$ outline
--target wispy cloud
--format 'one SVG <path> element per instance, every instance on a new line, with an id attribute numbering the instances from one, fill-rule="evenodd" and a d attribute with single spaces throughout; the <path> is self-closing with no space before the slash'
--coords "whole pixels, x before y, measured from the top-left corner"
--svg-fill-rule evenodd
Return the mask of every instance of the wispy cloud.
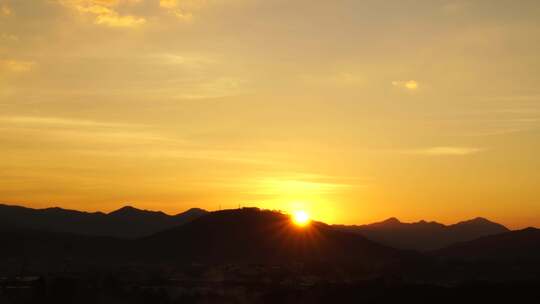
<path id="1" fill-rule="evenodd" d="M 17 138 L 18 143 L 36 142 L 36 137 L 43 145 L 50 144 L 62 144 L 64 151 L 69 151 L 87 155 L 125 158 L 131 156 L 142 157 L 149 159 L 186 159 L 210 161 L 224 163 L 238 163 L 263 165 L 276 164 L 269 154 L 235 149 L 208 147 L 196 141 L 168 135 L 155 130 L 150 126 L 142 124 L 100 121 L 57 117 L 33 116 L 0 116 L 0 137 L 6 130 L 8 134 L 26 134 L 21 139 Z"/>
<path id="2" fill-rule="evenodd" d="M 427 148 L 407 150 L 403 152 L 406 154 L 422 155 L 429 156 L 464 156 L 478 153 L 485 150 L 485 149 L 473 147 L 460 147 L 442 146 L 437 147 L 431 147 Z"/>
<path id="3" fill-rule="evenodd" d="M 15 42 L 19 41 L 19 37 L 17 35 L 7 34 L 0 34 L 0 41 L 7 42 Z"/>
<path id="4" fill-rule="evenodd" d="M 167 10 L 167 12 L 171 14 L 177 18 L 182 21 L 189 22 L 193 19 L 195 11 L 198 11 L 207 5 L 207 0 L 160 0 L 159 3 L 161 8 Z"/>
<path id="5" fill-rule="evenodd" d="M 0 16 L 8 16 L 12 15 L 13 12 L 11 8 L 8 6 L 4 4 L 0 6 Z"/>
<path id="6" fill-rule="evenodd" d="M 101 15 L 96 16 L 95 23 L 99 25 L 104 25 L 112 27 L 135 27 L 146 23 L 146 20 L 143 18 L 130 15 L 125 16 L 121 16 L 114 12 L 113 13 Z"/>
<path id="7" fill-rule="evenodd" d="M 199 55 L 188 55 L 168 53 L 163 53 L 159 54 L 155 54 L 150 57 L 158 61 L 155 63 L 178 65 L 189 67 L 199 67 L 215 63 L 217 61 L 211 58 Z"/>
<path id="8" fill-rule="evenodd" d="M 289 195 L 294 194 L 303 194 L 308 193 L 316 195 L 321 195 L 338 192 L 344 189 L 359 186 L 356 184 L 352 184 L 347 181 L 341 181 L 331 176 L 316 175 L 308 174 L 289 174 L 289 175 L 277 177 L 271 177 L 259 179 L 254 183 L 253 187 L 258 194 L 271 196 L 276 195 L 281 195 L 285 194 Z"/>
<path id="9" fill-rule="evenodd" d="M 9 70 L 7 71 L 16 72 L 27 72 L 31 70 L 35 66 L 35 62 L 31 61 L 25 61 L 9 59 L 10 60 L 0 60 L 0 69 Z"/>
<path id="10" fill-rule="evenodd" d="M 392 84 L 394 86 L 400 88 L 406 89 L 412 91 L 416 90 L 419 88 L 419 84 L 417 81 L 413 80 L 410 80 L 406 81 L 393 81 Z"/>
<path id="11" fill-rule="evenodd" d="M 72 119 L 53 117 L 27 116 L 2 116 L 0 119 L 0 123 L 22 125 L 37 125 L 60 126 L 69 126 L 92 127 L 116 127 L 127 126 L 127 124 L 112 123 L 104 122 L 100 122 L 89 120 L 76 119 Z"/>
<path id="12" fill-rule="evenodd" d="M 131 28 L 140 26 L 146 23 L 146 19 L 145 18 L 133 15 L 121 15 L 116 9 L 116 7 L 125 4 L 141 2 L 139 0 L 59 0 L 60 4 L 84 14 L 90 14 L 95 16 L 94 23 L 100 25 L 112 27 L 116 27 Z"/>

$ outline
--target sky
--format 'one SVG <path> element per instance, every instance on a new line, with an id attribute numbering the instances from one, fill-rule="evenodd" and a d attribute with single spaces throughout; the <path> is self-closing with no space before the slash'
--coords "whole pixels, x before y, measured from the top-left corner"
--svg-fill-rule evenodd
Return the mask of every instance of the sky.
<path id="1" fill-rule="evenodd" d="M 54 206 L 91 211 L 110 211 L 127 204 L 146 209 L 177 213 L 195 206 L 211 210 L 252 206 L 286 211 L 305 210 L 314 218 L 331 223 L 360 224 L 395 216 L 405 221 L 432 220 L 448 223 L 483 216 L 515 228 L 540 225 L 540 2 L 535 0 L 405 0 L 397 1 L 357 0 L 0 0 L 0 202 L 39 208 Z"/>

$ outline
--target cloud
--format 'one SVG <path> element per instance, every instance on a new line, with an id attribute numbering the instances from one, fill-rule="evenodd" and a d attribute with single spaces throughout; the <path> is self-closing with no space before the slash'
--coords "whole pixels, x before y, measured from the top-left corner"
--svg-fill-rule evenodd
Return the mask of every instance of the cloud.
<path id="1" fill-rule="evenodd" d="M 13 72 L 27 72 L 31 70 L 34 67 L 35 63 L 31 61 L 8 60 L 0 60 L 0 68 L 3 69 Z"/>
<path id="2" fill-rule="evenodd" d="M 7 138 L 11 138 L 19 144 L 46 146 L 50 148 L 56 145 L 62 145 L 62 150 L 88 155 L 126 158 L 127 157 L 142 157 L 150 159 L 187 159 L 231 163 L 257 164 L 261 165 L 276 164 L 267 154 L 234 149 L 213 147 L 207 148 L 199 142 L 177 137 L 171 137 L 154 130 L 148 125 L 143 124 L 101 121 L 85 119 L 48 116 L 14 116 L 0 116 L 0 139 L 8 134 Z"/>
<path id="3" fill-rule="evenodd" d="M 5 5 L 0 6 L 0 15 L 3 16 L 9 16 L 13 14 L 11 13 L 13 13 L 11 8 L 4 4 Z"/>
<path id="4" fill-rule="evenodd" d="M 124 124 L 112 123 L 98 122 L 90 120 L 75 119 L 71 119 L 55 117 L 29 116 L 0 116 L 0 122 L 5 123 L 13 124 L 32 125 L 38 125 L 61 126 L 69 126 L 92 127 L 118 127 L 127 126 Z"/>
<path id="5" fill-rule="evenodd" d="M 439 147 L 433 147 L 421 149 L 411 150 L 404 151 L 407 154 L 423 155 L 430 156 L 464 156 L 478 153 L 484 150 L 484 149 L 472 147 L 458 147 L 443 146 Z"/>
<path id="6" fill-rule="evenodd" d="M 155 54 L 151 56 L 157 63 L 161 63 L 174 65 L 178 65 L 190 67 L 198 67 L 205 66 L 211 64 L 215 64 L 216 60 L 212 58 L 206 56 L 196 55 L 183 55 L 171 53 L 161 53 L 159 54 Z"/>
<path id="7" fill-rule="evenodd" d="M 417 81 L 413 80 L 409 80 L 407 81 L 393 81 L 392 84 L 393 86 L 405 89 L 412 91 L 416 90 L 419 88 L 419 84 Z"/>
<path id="8" fill-rule="evenodd" d="M 176 0 L 160 0 L 159 5 L 160 3 L 160 7 L 168 9 L 172 9 L 177 7 L 178 5 L 178 1 Z"/>
<path id="9" fill-rule="evenodd" d="M 17 35 L 7 34 L 0 34 L 0 41 L 7 42 L 15 42 L 19 41 L 19 37 Z"/>
<path id="10" fill-rule="evenodd" d="M 129 15 L 125 16 L 120 16 L 114 12 L 113 14 L 98 15 L 96 18 L 95 23 L 99 25 L 106 25 L 112 27 L 134 27 L 145 24 L 146 20 L 143 18 Z"/>
<path id="11" fill-rule="evenodd" d="M 132 28 L 140 26 L 146 23 L 146 19 L 142 17 L 131 15 L 122 15 L 117 12 L 116 7 L 126 4 L 138 3 L 141 0 L 59 0 L 59 3 L 66 7 L 73 9 L 84 14 L 90 14 L 95 16 L 94 23 L 98 25 L 102 25 L 112 27 Z"/>
<path id="12" fill-rule="evenodd" d="M 329 176 L 314 176 L 307 174 L 300 174 L 295 177 L 293 173 L 293 176 L 270 177 L 266 178 L 258 179 L 254 185 L 249 188 L 255 189 L 256 194 L 272 196 L 285 194 L 290 195 L 303 195 L 306 193 L 317 195 L 321 195 L 334 193 L 346 188 L 356 187 L 360 185 L 351 184 L 346 181 L 340 181 Z"/>
<path id="13" fill-rule="evenodd" d="M 185 0 L 181 1 L 177 0 L 160 0 L 159 3 L 161 8 L 165 9 L 171 14 L 177 18 L 183 21 L 190 22 L 193 18 L 193 12 L 201 9 L 207 5 L 207 0 Z"/>

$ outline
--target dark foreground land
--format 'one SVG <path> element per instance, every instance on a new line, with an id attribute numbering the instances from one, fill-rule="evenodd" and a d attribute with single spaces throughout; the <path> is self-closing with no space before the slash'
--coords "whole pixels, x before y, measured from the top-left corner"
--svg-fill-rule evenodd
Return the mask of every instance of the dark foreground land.
<path id="1" fill-rule="evenodd" d="M 15 210 L 20 217 L 10 223 L 4 220 L 0 226 L 0 304 L 67 303 L 283 303 L 540 303 L 540 230 L 532 228 L 516 231 L 503 229 L 485 221 L 477 221 L 460 226 L 459 233 L 463 231 L 487 231 L 483 227 L 493 227 L 501 232 L 430 251 L 396 249 L 359 234 L 316 222 L 303 228 L 292 225 L 289 217 L 281 213 L 248 208 L 200 214 L 179 224 L 179 217 L 169 218 L 157 213 L 147 214 L 125 209 L 121 215 L 83 215 L 54 210 L 36 214 L 31 210 Z M 150 234 L 146 231 L 137 238 L 103 234 L 107 230 L 94 228 L 107 223 L 107 227 L 128 227 L 122 223 L 131 223 L 137 230 L 124 230 L 126 236 L 141 232 L 145 222 L 153 231 L 164 218 L 167 222 L 165 230 Z M 423 224 L 403 227 L 392 222 L 391 229 L 403 229 L 412 241 L 412 231 L 426 231 Z M 449 235 L 458 229 L 441 227 L 438 235 Z M 41 228 L 56 221 L 56 230 Z M 385 236 L 389 228 L 383 226 Z"/>
<path id="2" fill-rule="evenodd" d="M 451 286 L 429 283 L 408 283 L 398 278 L 377 278 L 354 281 L 318 281 L 314 277 L 293 275 L 274 280 L 240 280 L 230 281 L 188 280 L 169 278 L 161 278 L 133 279 L 121 274 L 70 275 L 66 274 L 43 277 L 3 278 L 0 284 L 0 303 L 53 303 L 57 304 L 68 303 L 94 304 L 145 303 L 165 304 L 174 303 L 334 303 L 540 303 L 540 280 L 499 282 L 479 281 L 462 282 Z"/>

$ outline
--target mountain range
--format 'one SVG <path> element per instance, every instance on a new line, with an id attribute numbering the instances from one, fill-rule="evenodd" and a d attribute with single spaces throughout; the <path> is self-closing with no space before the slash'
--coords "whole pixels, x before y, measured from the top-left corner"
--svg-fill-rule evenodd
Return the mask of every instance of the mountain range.
<path id="1" fill-rule="evenodd" d="M 278 212 L 262 210 L 255 208 L 245 208 L 244 209 L 217 211 L 188 224 L 176 227 L 139 240 L 144 244 L 143 248 L 150 248 L 150 254 L 161 260 L 173 260 L 179 258 L 204 262 L 242 262 L 278 264 L 285 262 L 317 262 L 337 264 L 350 264 L 368 266 L 373 268 L 398 261 L 412 255 L 374 242 L 355 234 L 339 231 L 326 224 L 318 222 L 312 222 L 308 227 L 299 227 L 293 224 L 289 216 Z M 157 251 L 151 248 L 158 248 L 161 244 L 168 244 L 167 250 Z"/>
<path id="2" fill-rule="evenodd" d="M 109 213 L 97 212 L 93 213 L 57 208 L 36 209 L 0 204 L 0 225 L 23 229 L 40 230 L 54 232 L 62 232 L 93 236 L 108 236 L 126 238 L 136 238 L 150 235 L 169 228 L 187 223 L 208 212 L 203 209 L 193 208 L 179 214 L 171 215 L 158 211 L 141 210 L 130 206 L 126 206 Z"/>
<path id="3" fill-rule="evenodd" d="M 261 210 L 254 208 L 211 212 L 192 221 L 145 237 L 135 239 L 80 235 L 71 233 L 26 229 L 4 225 L 0 226 L 0 241 L 8 250 L 0 251 L 0 270 L 17 271 L 18 266 L 43 271 L 57 271 L 66 267 L 103 267 L 127 265 L 189 265 L 195 263 L 206 265 L 235 263 L 246 264 L 287 265 L 297 263 L 315 263 L 364 271 L 378 271 L 382 269 L 397 268 L 418 258 L 417 254 L 394 249 L 371 241 L 355 234 L 339 231 L 326 224 L 314 222 L 308 227 L 301 228 L 293 224 L 289 216 L 278 212 Z"/>
<path id="4" fill-rule="evenodd" d="M 12 206 L 1 206 L 0 216 L 0 272 L 18 272 L 22 269 L 32 269 L 36 271 L 58 271 L 62 269 L 81 269 L 141 265 L 166 267 L 197 264 L 209 265 L 248 264 L 282 265 L 298 263 L 307 263 L 325 265 L 326 269 L 345 269 L 349 271 L 374 272 L 404 270 L 433 273 L 435 260 L 490 261 L 494 260 L 507 261 L 522 260 L 540 262 L 540 230 L 532 228 L 512 232 L 502 226 L 480 218 L 448 226 L 440 224 L 423 222 L 411 224 L 402 223 L 395 219 L 369 225 L 363 231 L 381 231 L 398 239 L 400 235 L 410 243 L 421 239 L 424 249 L 439 246 L 445 242 L 479 236 L 473 240 L 459 241 L 443 248 L 423 253 L 393 247 L 369 237 L 346 226 L 333 226 L 315 221 L 303 228 L 292 224 L 290 216 L 282 213 L 249 208 L 211 212 L 195 209 L 177 216 L 125 207 L 110 213 L 86 213 L 55 208 L 39 210 Z M 442 269 L 455 269 L 459 275 L 459 269 L 449 264 Z M 98 229 L 90 224 L 105 226 Z M 514 263 L 504 272 L 515 268 Z M 163 219 L 165 223 L 155 224 Z"/>
<path id="5" fill-rule="evenodd" d="M 484 218 L 479 217 L 471 220 L 461 222 L 451 225 L 446 225 L 435 222 L 420 221 L 415 223 L 404 223 L 395 218 L 391 218 L 384 221 L 371 224 L 350 226 L 342 225 L 334 225 L 335 228 L 340 230 L 359 234 L 371 240 L 394 248 L 415 250 L 420 251 L 427 251 L 439 249 L 455 243 L 469 241 L 486 236 L 509 232 L 509 229 L 500 224 L 492 222 Z"/>
<path id="6" fill-rule="evenodd" d="M 531 261 L 540 262 L 540 229 L 530 227 L 522 230 L 511 231 L 500 234 L 482 237 L 472 241 L 464 242 L 460 242 L 434 252 L 438 256 L 447 259 L 475 261 L 481 260 L 484 261 L 497 261 L 501 262 L 518 261 Z"/>

